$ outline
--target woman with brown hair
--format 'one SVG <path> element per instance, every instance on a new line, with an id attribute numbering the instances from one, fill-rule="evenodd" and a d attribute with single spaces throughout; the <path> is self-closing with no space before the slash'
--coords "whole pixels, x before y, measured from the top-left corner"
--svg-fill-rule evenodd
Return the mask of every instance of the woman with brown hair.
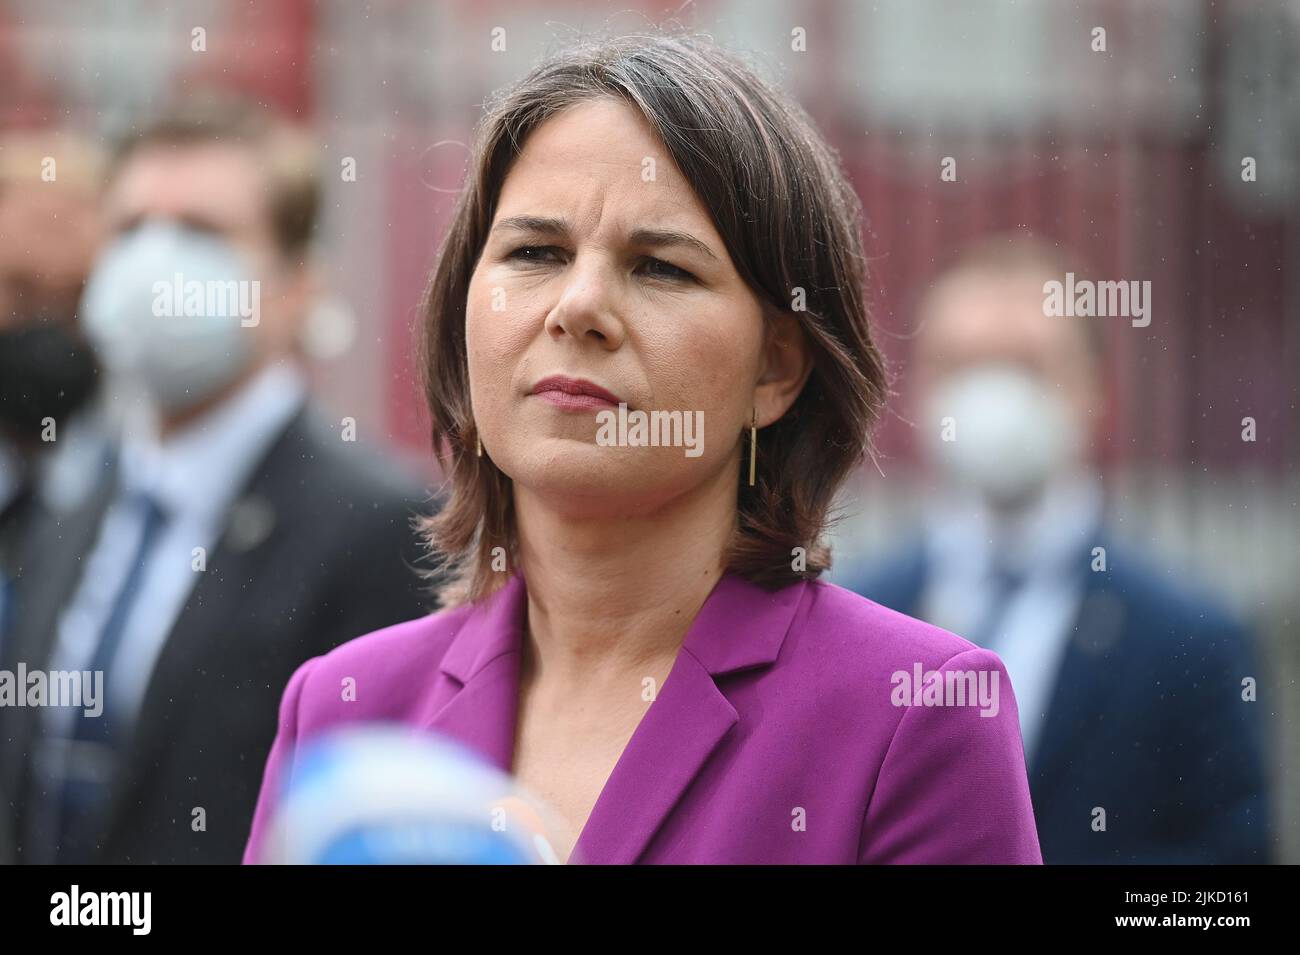
<path id="1" fill-rule="evenodd" d="M 834 493 L 862 459 L 887 386 L 866 316 L 859 204 L 834 155 L 802 110 L 734 57 L 691 37 L 650 36 L 591 43 L 552 57 L 492 103 L 427 294 L 421 347 L 434 444 L 450 483 L 447 503 L 426 530 L 449 575 L 439 613 L 360 638 L 303 665 L 289 682 L 245 861 L 257 861 L 276 782 L 292 772 L 296 744 L 327 727 L 363 720 L 399 721 L 454 736 L 553 806 L 567 829 L 556 855 L 582 862 L 1035 862 L 1040 861 L 1013 695 L 996 655 L 818 579 L 830 562 L 822 537 Z M 356 700 L 340 701 L 342 679 L 355 680 Z"/>

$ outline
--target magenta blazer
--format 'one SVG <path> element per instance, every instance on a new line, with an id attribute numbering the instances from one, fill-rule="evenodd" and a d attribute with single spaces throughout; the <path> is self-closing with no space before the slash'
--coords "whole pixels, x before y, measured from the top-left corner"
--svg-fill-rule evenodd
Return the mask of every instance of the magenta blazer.
<path id="1" fill-rule="evenodd" d="M 992 652 L 827 582 L 800 582 L 771 593 L 729 573 L 716 585 L 690 628 L 669 676 L 612 771 L 574 848 L 574 859 L 589 863 L 997 863 L 1041 863 L 1016 705 L 1002 661 Z M 256 862 L 280 778 L 293 771 L 295 744 L 328 727 L 365 720 L 396 721 L 456 737 L 505 770 L 512 762 L 526 589 L 519 574 L 479 604 L 445 610 L 360 637 L 300 666 L 288 683 L 243 861 Z M 999 689 L 997 711 L 936 689 L 983 671 L 986 686 Z M 355 678 L 355 700 L 341 700 L 346 677 Z"/>

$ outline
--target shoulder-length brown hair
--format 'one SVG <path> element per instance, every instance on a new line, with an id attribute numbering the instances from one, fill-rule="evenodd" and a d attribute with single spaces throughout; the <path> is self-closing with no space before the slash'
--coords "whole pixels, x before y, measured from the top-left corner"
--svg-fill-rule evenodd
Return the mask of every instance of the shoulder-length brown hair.
<path id="1" fill-rule="evenodd" d="M 869 433 L 887 392 L 883 361 L 871 338 L 864 296 L 865 262 L 860 231 L 861 207 L 833 152 L 801 108 L 737 58 L 702 38 L 670 34 L 589 41 L 549 58 L 515 85 L 492 98 L 479 128 L 466 185 L 459 197 L 423 302 L 419 344 L 423 386 L 431 415 L 432 442 L 450 485 L 443 507 L 420 527 L 439 564 L 440 598 L 445 607 L 480 600 L 502 584 L 517 561 L 511 480 L 486 457 L 477 456 L 467 366 L 465 323 L 468 285 L 489 231 L 504 178 L 531 131 L 562 109 L 600 97 L 618 97 L 643 113 L 710 214 L 738 272 L 768 309 L 796 313 L 812 353 L 814 369 L 788 414 L 759 433 L 756 484 L 748 487 L 747 464 L 738 470 L 739 497 L 737 530 L 726 557 L 726 568 L 770 590 L 820 573 L 830 566 L 830 550 L 822 541 L 835 491 L 869 448 Z M 798 570 L 794 548 L 804 548 L 804 562 Z"/>

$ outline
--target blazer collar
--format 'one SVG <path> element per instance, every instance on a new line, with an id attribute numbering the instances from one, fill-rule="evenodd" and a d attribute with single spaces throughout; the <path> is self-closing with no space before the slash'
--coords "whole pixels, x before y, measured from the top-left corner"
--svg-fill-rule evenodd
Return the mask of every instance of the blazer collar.
<path id="1" fill-rule="evenodd" d="M 464 684 L 468 683 L 484 666 L 504 653 L 517 652 L 522 648 L 523 627 L 526 619 L 527 593 L 521 573 L 516 573 L 499 589 L 479 603 L 473 605 L 443 656 L 441 666 L 443 672 Z"/>
<path id="2" fill-rule="evenodd" d="M 721 577 L 702 606 L 682 645 L 714 676 L 771 663 L 776 660 L 805 586 L 802 582 L 774 592 L 767 591 L 730 572 Z M 463 684 L 500 654 L 521 650 L 527 603 L 527 589 L 522 573 L 516 572 L 507 583 L 472 609 L 444 655 L 440 669 Z"/>
<path id="3" fill-rule="evenodd" d="M 715 681 L 716 676 L 774 664 L 807 586 L 803 581 L 771 593 L 731 573 L 721 577 L 692 623 L 671 672 L 619 758 L 596 803 L 573 852 L 572 861 L 621 864 L 636 861 L 717 746 L 740 718 Z M 518 705 L 520 656 L 528 597 L 523 576 L 517 573 L 501 589 L 471 609 L 442 659 L 441 670 L 462 685 L 453 697 L 434 714 L 427 727 L 455 737 L 479 751 L 500 769 L 511 770 Z"/>

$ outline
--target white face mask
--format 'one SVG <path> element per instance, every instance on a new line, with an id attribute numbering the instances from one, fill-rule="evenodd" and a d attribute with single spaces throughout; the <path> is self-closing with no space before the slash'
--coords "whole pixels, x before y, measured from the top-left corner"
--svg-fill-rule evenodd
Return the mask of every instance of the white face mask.
<path id="1" fill-rule="evenodd" d="M 171 222 L 150 220 L 110 245 L 97 262 L 82 298 L 82 326 L 109 370 L 140 384 L 157 407 L 164 412 L 184 411 L 218 392 L 248 368 L 253 358 L 252 336 L 260 311 L 260 285 L 241 255 L 223 239 Z"/>
<path id="2" fill-rule="evenodd" d="M 959 372 L 938 387 L 926 402 L 924 428 L 929 440 L 928 453 L 956 484 L 973 487 L 997 504 L 1010 504 L 1041 488 L 1052 477 L 1076 461 L 1081 451 L 1081 432 L 1067 404 L 1031 374 L 1011 365 L 989 364 Z"/>

